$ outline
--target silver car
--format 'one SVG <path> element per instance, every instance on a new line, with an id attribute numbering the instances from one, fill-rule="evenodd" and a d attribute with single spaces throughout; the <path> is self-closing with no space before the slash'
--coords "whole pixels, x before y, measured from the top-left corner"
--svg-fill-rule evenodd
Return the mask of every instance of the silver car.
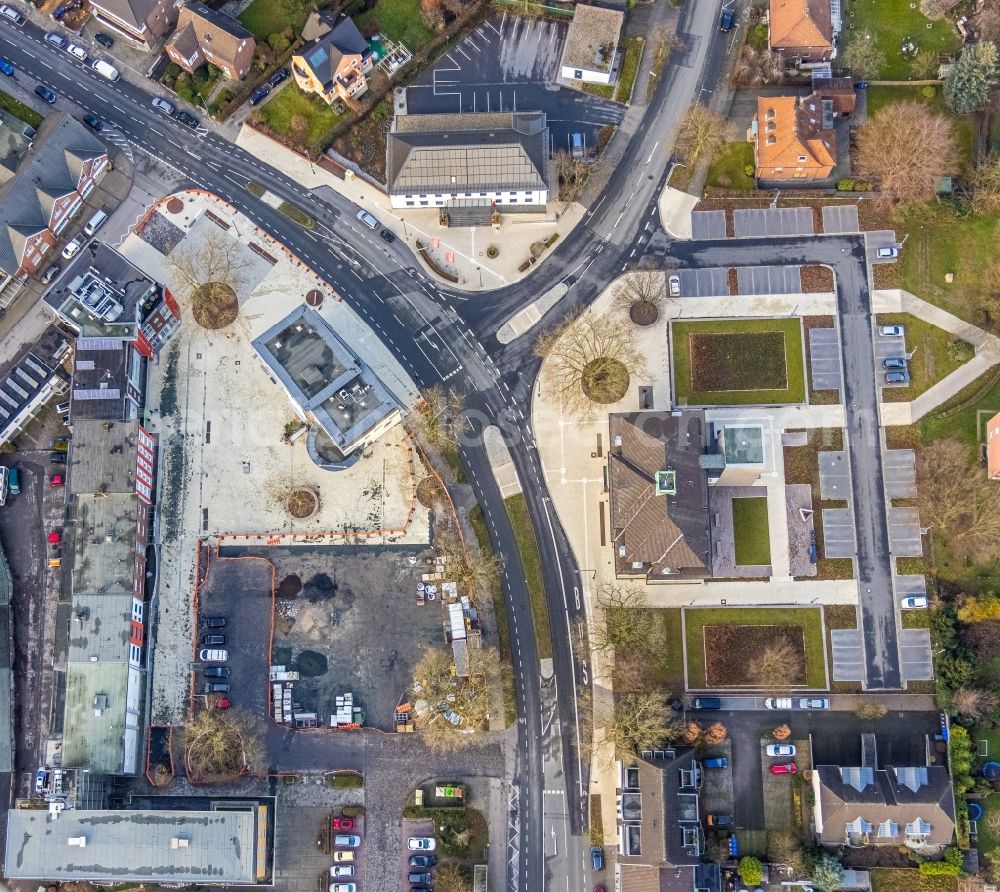
<path id="1" fill-rule="evenodd" d="M 163 112 L 168 115 L 173 115 L 175 108 L 173 104 L 160 97 L 154 97 L 151 102 L 151 106 Z"/>

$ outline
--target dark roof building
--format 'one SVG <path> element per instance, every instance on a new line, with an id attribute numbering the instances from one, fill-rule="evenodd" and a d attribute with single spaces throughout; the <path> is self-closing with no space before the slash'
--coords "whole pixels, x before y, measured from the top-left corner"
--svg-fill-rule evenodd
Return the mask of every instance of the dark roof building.
<path id="1" fill-rule="evenodd" d="M 650 582 L 688 581 L 711 577 L 711 552 L 708 492 L 708 476 L 702 466 L 701 457 L 705 449 L 705 417 L 701 410 L 680 410 L 672 413 L 650 412 L 611 415 L 609 420 L 612 447 L 609 455 L 611 528 L 617 576 L 643 576 Z"/>
<path id="2" fill-rule="evenodd" d="M 453 202 L 489 204 L 545 204 L 548 196 L 549 138 L 545 112 L 472 113 L 448 115 L 397 115 L 387 141 L 387 182 L 391 205 L 397 207 L 441 206 Z"/>
<path id="3" fill-rule="evenodd" d="M 91 0 L 91 7 L 99 24 L 108 26 L 118 33 L 138 43 L 145 49 L 149 49 L 170 31 L 177 19 L 180 0 Z"/>
<path id="4" fill-rule="evenodd" d="M 256 43 L 253 35 L 236 20 L 230 16 L 197 2 L 189 2 L 180 11 L 176 29 L 164 48 L 172 61 L 190 73 L 208 63 L 218 66 L 228 78 L 235 80 L 242 79 L 248 72 L 253 59 Z"/>
<path id="5" fill-rule="evenodd" d="M 76 342 L 70 415 L 73 422 L 84 419 L 114 421 L 136 419 L 143 400 L 144 386 L 144 362 L 132 343 L 119 338 L 107 337 L 79 337 Z"/>
<path id="6" fill-rule="evenodd" d="M 340 68 L 340 63 L 344 56 L 359 55 L 365 60 L 371 53 L 368 43 L 352 19 L 347 15 L 333 16 L 328 11 L 312 13 L 303 32 L 303 39 L 313 41 L 297 53 L 307 60 L 314 74 L 321 79 L 324 86 L 330 87 Z M 307 35 L 317 35 L 310 39 Z"/>
<path id="7" fill-rule="evenodd" d="M 36 343 L 23 347 L 11 361 L 0 366 L 0 444 L 10 442 L 53 395 L 63 393 L 69 388 L 69 377 L 60 364 L 71 348 L 66 337 L 57 327 L 49 326 Z"/>

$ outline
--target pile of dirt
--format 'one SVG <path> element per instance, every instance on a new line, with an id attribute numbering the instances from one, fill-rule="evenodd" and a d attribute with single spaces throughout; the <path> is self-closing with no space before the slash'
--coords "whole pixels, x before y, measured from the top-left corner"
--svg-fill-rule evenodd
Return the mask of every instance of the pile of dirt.
<path id="1" fill-rule="evenodd" d="M 283 579 L 278 585 L 276 594 L 278 599 L 288 599 L 295 598 L 302 589 L 302 582 L 299 576 L 295 574 L 290 574 Z"/>
<path id="2" fill-rule="evenodd" d="M 295 659 L 295 668 L 303 678 L 312 678 L 321 676 L 327 673 L 328 669 L 328 662 L 327 657 L 320 653 L 310 650 L 303 650 Z"/>
<path id="3" fill-rule="evenodd" d="M 317 573 L 306 582 L 302 590 L 302 594 L 309 601 L 315 603 L 331 599 L 335 596 L 338 588 L 337 584 L 327 573 Z"/>

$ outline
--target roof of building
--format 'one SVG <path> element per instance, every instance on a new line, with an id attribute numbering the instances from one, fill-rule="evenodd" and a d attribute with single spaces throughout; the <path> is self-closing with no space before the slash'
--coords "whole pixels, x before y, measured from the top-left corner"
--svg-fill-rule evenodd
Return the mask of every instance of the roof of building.
<path id="1" fill-rule="evenodd" d="M 31 144 L 31 139 L 28 134 L 34 134 L 34 128 L 29 127 L 22 121 L 5 110 L 0 109 L 0 185 L 14 176 L 21 160 L 27 152 Z"/>
<path id="2" fill-rule="evenodd" d="M 137 327 L 159 295 L 158 284 L 108 244 L 91 239 L 45 295 L 45 302 L 84 337 L 134 337 Z"/>
<path id="3" fill-rule="evenodd" d="M 12 593 L 12 579 L 10 569 L 5 555 L 0 545 L 0 689 L 6 693 L 0 697 L 0 773 L 9 773 L 13 769 L 12 721 L 11 697 L 5 694 L 11 690 L 11 613 L 10 604 Z"/>
<path id="4" fill-rule="evenodd" d="M 57 379 L 68 384 L 69 377 L 60 364 L 60 358 L 68 348 L 67 336 L 54 326 L 49 326 L 35 343 L 22 347 L 10 362 L 0 365 L 0 442 L 5 442 L 16 432 L 21 415 L 41 397 L 49 382 Z"/>
<path id="5" fill-rule="evenodd" d="M 93 593 L 105 595 L 132 591 L 133 570 L 136 542 L 136 514 L 139 502 L 134 494 L 112 493 L 108 495 L 81 494 L 76 499 L 77 515 L 73 536 L 72 593 Z"/>
<path id="6" fill-rule="evenodd" d="M 989 419 L 987 423 L 987 446 L 988 476 L 993 477 L 1000 475 L 1000 412 Z"/>
<path id="7" fill-rule="evenodd" d="M 544 190 L 548 188 L 547 170 L 549 149 L 548 129 L 545 112 L 512 112 L 508 113 L 472 113 L 448 115 L 405 115 L 395 117 L 387 143 L 387 183 L 390 194 L 425 194 L 509 190 Z"/>
<path id="8" fill-rule="evenodd" d="M 62 766 L 66 768 L 77 767 L 99 772 L 122 773 L 127 712 L 125 707 L 129 668 L 126 662 L 80 662 L 67 664 L 64 721 L 64 737 L 62 749 Z M 55 878 L 56 874 L 38 874 Z"/>
<path id="9" fill-rule="evenodd" d="M 757 164 L 759 168 L 771 168 L 780 167 L 790 171 L 798 168 L 813 169 L 831 167 L 836 164 L 836 138 L 833 131 L 822 127 L 823 119 L 803 108 L 795 96 L 766 97 L 762 96 L 758 98 L 757 125 Z"/>
<path id="10" fill-rule="evenodd" d="M 632 863 L 623 863 L 619 866 L 620 876 L 620 892 L 662 892 L 661 877 L 661 868 L 656 866 Z M 679 869 L 687 871 L 688 867 Z"/>
<path id="11" fill-rule="evenodd" d="M 74 422 L 74 432 L 69 457 L 69 489 L 72 494 L 103 494 L 118 493 L 131 494 L 134 490 L 134 484 L 138 445 L 138 421 L 109 421 L 85 418 Z"/>
<path id="12" fill-rule="evenodd" d="M 175 45 L 183 56 L 188 57 L 199 47 L 211 50 L 217 57 L 235 64 L 239 52 L 243 41 L 254 40 L 253 35 L 234 18 L 222 12 L 214 10 L 199 2 L 190 2 L 181 8 L 178 18 L 176 30 L 167 45 Z"/>
<path id="13" fill-rule="evenodd" d="M 888 767 L 883 769 L 822 765 L 817 767 L 820 788 L 819 808 L 822 821 L 821 842 L 838 845 L 843 842 L 850 826 L 859 819 L 871 826 L 868 834 L 877 842 L 901 844 L 916 823 L 922 821 L 929 845 L 946 845 L 951 841 L 954 829 L 953 795 L 950 778 L 946 766 Z"/>
<path id="14" fill-rule="evenodd" d="M 763 429 L 761 425 L 751 424 L 726 424 L 722 431 L 722 438 L 726 464 L 753 465 L 764 465 Z"/>
<path id="15" fill-rule="evenodd" d="M 74 593 L 72 605 L 72 618 L 70 622 L 68 663 L 91 662 L 127 662 L 133 596 L 129 593 L 101 594 Z"/>
<path id="16" fill-rule="evenodd" d="M 707 475 L 699 464 L 704 449 L 705 426 L 704 413 L 697 410 L 685 410 L 677 413 L 647 412 L 610 415 L 610 433 L 613 446 L 609 456 L 611 489 L 611 525 L 617 572 L 622 575 L 645 573 L 651 578 L 672 576 L 702 578 L 710 576 L 710 530 Z"/>
<path id="17" fill-rule="evenodd" d="M 813 92 L 808 99 L 816 98 L 830 101 L 835 115 L 850 115 L 855 111 L 857 100 L 857 94 L 851 77 L 834 77 L 826 78 L 813 76 L 812 85 Z"/>
<path id="18" fill-rule="evenodd" d="M 400 407 L 397 400 L 379 378 L 340 338 L 321 315 L 305 304 L 301 305 L 253 341 L 253 346 L 302 410 L 311 412 L 345 456 L 370 430 Z"/>
<path id="19" fill-rule="evenodd" d="M 65 810 L 56 817 L 43 810 L 9 810 L 5 865 L 8 878 L 50 879 L 58 881 L 87 880 L 99 883 L 144 882 L 175 884 L 250 884 L 254 882 L 257 854 L 257 816 L 253 810 L 183 811 L 146 810 L 108 811 Z"/>
<path id="20" fill-rule="evenodd" d="M 369 51 L 368 43 L 352 19 L 346 15 L 335 17 L 325 11 L 311 13 L 303 32 L 303 40 L 311 41 L 298 51 L 297 55 L 305 59 L 313 74 L 326 86 L 331 85 L 344 56 L 349 55 L 358 55 L 365 56 Z"/>
<path id="21" fill-rule="evenodd" d="M 71 417 L 75 426 L 78 419 L 122 420 L 128 418 L 130 402 L 128 398 L 129 358 L 133 351 L 130 343 L 118 337 L 78 337 L 76 344 L 76 351 L 74 358 L 71 409 Z"/>
<path id="22" fill-rule="evenodd" d="M 770 44 L 772 48 L 793 50 L 797 48 L 832 48 L 833 33 L 830 0 L 769 0 L 769 10 Z"/>
<path id="23" fill-rule="evenodd" d="M 158 0 L 92 0 L 91 4 L 101 10 L 105 10 L 110 15 L 140 30 L 158 4 Z"/>
<path id="24" fill-rule="evenodd" d="M 605 72 L 610 70 L 624 17 L 624 11 L 582 4 L 577 4 L 567 32 L 561 65 L 577 69 Z"/>

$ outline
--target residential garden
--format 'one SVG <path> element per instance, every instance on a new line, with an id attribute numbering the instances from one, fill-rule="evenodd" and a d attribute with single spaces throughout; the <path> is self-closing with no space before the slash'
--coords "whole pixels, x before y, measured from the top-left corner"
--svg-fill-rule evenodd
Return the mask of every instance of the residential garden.
<path id="1" fill-rule="evenodd" d="M 732 499 L 732 506 L 735 554 L 735 562 L 737 566 L 769 565 L 771 561 L 769 535 L 767 497 L 744 497 Z"/>

